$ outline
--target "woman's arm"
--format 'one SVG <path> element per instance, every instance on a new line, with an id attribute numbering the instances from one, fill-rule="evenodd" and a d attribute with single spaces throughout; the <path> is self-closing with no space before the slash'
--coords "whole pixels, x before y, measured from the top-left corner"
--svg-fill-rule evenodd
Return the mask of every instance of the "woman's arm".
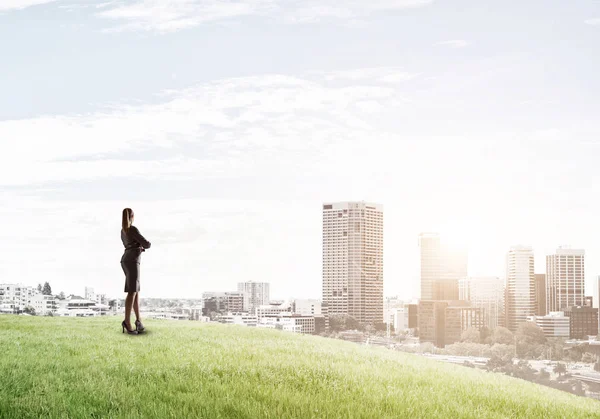
<path id="1" fill-rule="evenodd" d="M 146 239 L 142 236 L 137 227 L 133 226 L 131 226 L 129 231 L 131 235 L 132 238 L 139 243 L 145 249 L 147 249 L 151 247 L 151 243 Z"/>

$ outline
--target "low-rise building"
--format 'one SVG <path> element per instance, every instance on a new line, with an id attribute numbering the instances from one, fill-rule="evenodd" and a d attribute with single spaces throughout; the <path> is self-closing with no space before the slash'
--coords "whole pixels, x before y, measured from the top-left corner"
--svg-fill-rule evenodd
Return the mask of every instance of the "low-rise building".
<path id="1" fill-rule="evenodd" d="M 565 316 L 569 318 L 570 332 L 570 339 L 588 339 L 589 336 L 598 336 L 598 308 L 593 308 L 590 306 L 578 306 L 576 307 L 572 307 L 566 308 L 564 312 Z"/>
<path id="2" fill-rule="evenodd" d="M 0 313 L 22 313 L 26 307 L 31 306 L 31 298 L 40 292 L 35 287 L 27 286 L 20 284 L 11 284 L 5 283 L 0 285 Z"/>
<path id="3" fill-rule="evenodd" d="M 96 301 L 78 298 L 72 298 L 68 299 L 57 301 L 58 310 L 54 313 L 59 316 L 72 317 L 87 317 L 104 316 L 111 313 L 109 305 L 106 305 L 97 303 Z"/>
<path id="4" fill-rule="evenodd" d="M 547 315 L 543 316 L 531 316 L 527 317 L 527 321 L 535 322 L 543 331 L 546 338 L 569 338 L 570 334 L 570 321 L 569 317 L 565 316 L 563 312 L 551 312 Z"/>
<path id="5" fill-rule="evenodd" d="M 226 314 L 229 312 L 241 312 L 245 311 L 244 302 L 245 295 L 241 292 L 204 292 L 202 298 L 202 302 L 203 306 L 202 313 L 203 316 L 209 316 L 212 314 Z"/>
<path id="6" fill-rule="evenodd" d="M 320 300 L 314 299 L 295 299 L 292 304 L 292 313 L 305 316 L 320 316 L 323 314 L 322 309 L 322 304 Z"/>
<path id="7" fill-rule="evenodd" d="M 302 334 L 314 334 L 315 330 L 315 318 L 312 316 L 305 316 L 293 315 L 285 315 L 274 317 L 263 317 L 259 319 L 258 326 L 259 327 L 273 328 Z"/>
<path id="8" fill-rule="evenodd" d="M 418 308 L 418 325 L 420 342 L 431 342 L 437 347 L 442 348 L 450 344 L 460 341 L 462 332 L 472 327 L 480 329 L 485 325 L 484 310 L 476 307 L 470 307 L 469 301 L 453 300 L 447 301 L 420 301 Z"/>
<path id="9" fill-rule="evenodd" d="M 58 304 L 56 298 L 51 295 L 37 294 L 30 298 L 30 306 L 35 310 L 35 314 L 43 316 L 52 315 L 56 313 L 58 309 Z"/>
<path id="10" fill-rule="evenodd" d="M 217 319 L 218 322 L 226 324 L 233 324 L 253 327 L 257 327 L 258 320 L 257 316 L 246 313 L 237 312 L 239 313 L 226 313 L 228 314 L 218 316 Z"/>
<path id="11" fill-rule="evenodd" d="M 284 314 L 288 314 L 288 315 L 292 314 L 292 305 L 285 303 L 280 303 L 264 305 L 261 305 L 256 308 L 256 316 L 260 319 L 266 317 L 276 317 Z"/>
<path id="12" fill-rule="evenodd" d="M 384 323 L 392 325 L 396 333 L 403 331 L 408 329 L 408 307 L 402 307 L 400 308 L 385 308 L 384 311 L 385 318 L 384 319 Z"/>
<path id="13" fill-rule="evenodd" d="M 468 329 L 473 328 L 479 330 L 486 326 L 485 309 L 478 307 L 447 307 L 445 311 L 445 337 L 444 342 L 446 346 L 461 341 L 462 333 Z"/>

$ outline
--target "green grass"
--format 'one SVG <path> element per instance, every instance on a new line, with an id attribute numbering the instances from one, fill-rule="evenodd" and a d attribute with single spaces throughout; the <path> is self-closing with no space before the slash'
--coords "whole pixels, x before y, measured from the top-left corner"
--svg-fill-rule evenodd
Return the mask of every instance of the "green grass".
<path id="1" fill-rule="evenodd" d="M 77 418 L 119 417 L 196 418 L 533 418 L 600 418 L 600 403 L 508 377 L 441 363 L 407 354 L 312 336 L 304 336 L 271 330 L 189 322 L 147 321 L 148 334 L 133 337 L 120 332 L 120 318 L 52 318 L 0 315 L 0 418 L 72 417 Z"/>

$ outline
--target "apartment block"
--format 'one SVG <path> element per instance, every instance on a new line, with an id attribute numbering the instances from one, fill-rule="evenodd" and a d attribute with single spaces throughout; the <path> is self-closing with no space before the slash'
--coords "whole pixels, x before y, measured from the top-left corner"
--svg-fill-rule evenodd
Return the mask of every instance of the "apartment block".
<path id="1" fill-rule="evenodd" d="M 563 247 L 559 247 L 555 253 L 546 257 L 546 282 L 547 290 L 546 294 L 547 304 L 547 310 L 553 312 L 562 311 L 569 307 L 578 306 L 583 306 L 585 297 L 585 251 L 581 249 L 572 249 Z"/>
<path id="2" fill-rule="evenodd" d="M 383 209 L 381 205 L 363 202 L 339 202 L 323 204 L 323 303 L 327 303 L 330 315 L 345 314 L 364 324 L 383 323 Z"/>
<path id="3" fill-rule="evenodd" d="M 249 313 L 255 314 L 257 308 L 262 305 L 266 305 L 270 303 L 270 284 L 265 282 L 260 282 L 249 281 L 238 283 L 238 292 L 243 293 L 244 297 L 244 310 Z"/>

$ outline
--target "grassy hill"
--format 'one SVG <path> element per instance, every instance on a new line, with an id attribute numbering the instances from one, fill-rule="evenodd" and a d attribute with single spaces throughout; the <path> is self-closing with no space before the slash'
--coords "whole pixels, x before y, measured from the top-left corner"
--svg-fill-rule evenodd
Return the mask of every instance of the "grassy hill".
<path id="1" fill-rule="evenodd" d="M 436 362 L 412 355 L 311 336 L 302 336 L 270 330 L 188 322 L 147 321 L 148 334 L 133 337 L 121 332 L 119 318 L 70 319 L 0 315 L 0 418 L 74 417 L 245 418 L 500 418 L 600 418 L 600 403 L 504 376 Z"/>

